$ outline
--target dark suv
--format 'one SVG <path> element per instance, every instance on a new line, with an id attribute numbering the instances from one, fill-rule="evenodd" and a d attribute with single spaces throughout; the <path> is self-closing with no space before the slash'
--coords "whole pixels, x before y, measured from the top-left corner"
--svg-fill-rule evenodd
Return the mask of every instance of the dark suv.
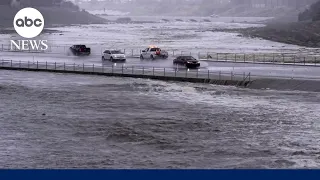
<path id="1" fill-rule="evenodd" d="M 90 55 L 91 53 L 91 49 L 86 47 L 85 45 L 74 45 L 70 47 L 70 51 L 73 55 L 77 56 L 84 55 Z"/>
<path id="2" fill-rule="evenodd" d="M 200 62 L 198 60 L 191 56 L 178 56 L 177 58 L 173 60 L 174 65 L 175 64 L 179 64 L 184 65 L 188 68 L 199 68 L 200 66 Z"/>

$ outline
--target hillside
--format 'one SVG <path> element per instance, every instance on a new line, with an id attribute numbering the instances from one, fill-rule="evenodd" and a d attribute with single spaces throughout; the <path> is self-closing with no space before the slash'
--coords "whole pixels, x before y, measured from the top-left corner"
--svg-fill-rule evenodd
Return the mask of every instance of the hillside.
<path id="1" fill-rule="evenodd" d="M 46 27 L 50 27 L 54 25 L 60 25 L 81 24 L 99 24 L 104 23 L 107 21 L 105 19 L 92 15 L 85 11 L 76 11 L 65 8 L 53 7 L 38 7 L 40 8 L 36 8 L 43 14 L 45 21 L 45 25 Z M 0 6 L 0 21 L 1 23 L 0 28 L 3 27 L 12 27 L 13 25 L 13 20 L 15 15 L 20 9 L 16 8 L 12 8 L 9 6 L 2 6 L 4 5 Z"/>
<path id="2" fill-rule="evenodd" d="M 264 39 L 281 42 L 290 44 L 294 44 L 308 47 L 312 47 L 319 48 L 320 46 L 320 23 L 319 21 L 317 22 L 301 22 L 285 24 L 270 24 L 263 28 L 252 28 L 244 30 L 242 32 L 245 36 L 256 37 L 264 38 Z"/>
<path id="3" fill-rule="evenodd" d="M 320 21 L 320 1 L 319 1 L 315 3 L 310 6 L 310 8 L 303 12 L 299 14 L 299 20 L 302 21 Z"/>

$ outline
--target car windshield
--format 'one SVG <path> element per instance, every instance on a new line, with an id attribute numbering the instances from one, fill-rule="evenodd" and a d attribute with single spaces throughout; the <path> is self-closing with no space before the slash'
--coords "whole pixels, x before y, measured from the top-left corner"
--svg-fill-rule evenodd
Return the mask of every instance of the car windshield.
<path id="1" fill-rule="evenodd" d="M 190 56 L 186 56 L 181 58 L 184 58 L 182 59 L 191 60 L 196 60 L 194 57 Z"/>
<path id="2" fill-rule="evenodd" d="M 158 48 L 153 48 L 149 51 L 160 51 L 160 49 Z"/>
<path id="3" fill-rule="evenodd" d="M 113 51 L 110 52 L 113 54 L 123 54 L 121 51 L 117 50 Z"/>

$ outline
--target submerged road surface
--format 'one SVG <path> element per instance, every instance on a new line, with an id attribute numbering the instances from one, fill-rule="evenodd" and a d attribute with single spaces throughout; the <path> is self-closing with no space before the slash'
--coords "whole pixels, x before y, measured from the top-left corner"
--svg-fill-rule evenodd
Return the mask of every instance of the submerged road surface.
<path id="1" fill-rule="evenodd" d="M 285 92 L 242 89 L 201 84 L 164 82 L 141 79 L 121 78 L 30 72 L 8 71 L 0 70 L 0 168 L 7 168 L 318 168 L 320 164 L 320 116 L 319 93 L 301 92 Z"/>

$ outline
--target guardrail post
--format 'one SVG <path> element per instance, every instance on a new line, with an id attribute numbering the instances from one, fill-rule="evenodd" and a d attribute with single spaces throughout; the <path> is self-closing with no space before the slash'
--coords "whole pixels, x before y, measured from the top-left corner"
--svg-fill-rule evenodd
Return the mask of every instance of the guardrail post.
<path id="1" fill-rule="evenodd" d="M 166 75 L 166 68 L 164 68 L 164 78 Z"/>
<path id="2" fill-rule="evenodd" d="M 73 71 L 75 71 L 75 62 L 73 66 Z"/>
<path id="3" fill-rule="evenodd" d="M 188 69 L 187 67 L 185 76 L 187 79 L 188 75 Z"/>
<path id="4" fill-rule="evenodd" d="M 273 52 L 273 63 L 275 63 L 275 56 Z"/>
<path id="5" fill-rule="evenodd" d="M 210 78 L 210 70 L 208 70 L 208 81 Z"/>
<path id="6" fill-rule="evenodd" d="M 38 60 L 37 63 L 37 70 L 39 66 L 38 65 Z"/>
<path id="7" fill-rule="evenodd" d="M 235 54 L 235 63 L 237 60 L 237 54 Z"/>
<path id="8" fill-rule="evenodd" d="M 144 76 L 144 66 L 143 69 L 143 73 L 142 73 Z"/>
<path id="9" fill-rule="evenodd" d="M 64 72 L 66 70 L 65 63 L 64 64 Z"/>
<path id="10" fill-rule="evenodd" d="M 55 65 L 55 71 L 56 69 L 56 62 L 54 63 Z"/>
<path id="11" fill-rule="evenodd" d="M 296 56 L 294 54 L 294 66 L 296 63 Z"/>
<path id="12" fill-rule="evenodd" d="M 283 58 L 283 65 L 285 63 L 285 59 L 284 54 L 282 54 Z"/>
<path id="13" fill-rule="evenodd" d="M 93 74 L 95 72 L 95 68 L 93 63 Z"/>
<path id="14" fill-rule="evenodd" d="M 11 61 L 11 69 L 12 67 L 12 59 Z"/>
<path id="15" fill-rule="evenodd" d="M 29 60 L 28 62 L 28 70 L 29 68 Z"/>
<path id="16" fill-rule="evenodd" d="M 244 64 L 246 61 L 246 54 L 244 54 Z"/>

